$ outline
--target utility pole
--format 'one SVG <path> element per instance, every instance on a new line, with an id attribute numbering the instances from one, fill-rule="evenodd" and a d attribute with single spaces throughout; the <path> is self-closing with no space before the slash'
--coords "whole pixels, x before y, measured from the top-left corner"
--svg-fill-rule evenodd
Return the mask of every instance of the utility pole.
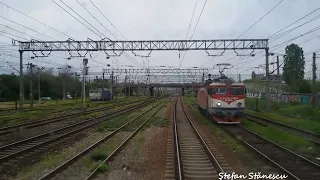
<path id="1" fill-rule="evenodd" d="M 266 81 L 265 85 L 266 99 L 266 107 L 268 113 L 270 110 L 270 95 L 269 80 L 269 72 L 270 74 L 269 69 L 269 48 L 267 48 L 265 49 L 266 55 L 266 79 L 265 83 Z"/>
<path id="2" fill-rule="evenodd" d="M 112 70 L 111 75 L 111 90 L 110 88 L 111 96 L 111 102 L 113 99 L 113 86 L 114 82 L 113 84 L 114 79 L 113 81 L 114 77 L 114 73 Z"/>
<path id="3" fill-rule="evenodd" d="M 29 64 L 30 66 L 29 65 L 30 69 L 30 106 L 32 109 L 33 105 L 33 85 L 32 87 L 33 83 L 33 69 L 34 65 L 32 63 Z"/>
<path id="4" fill-rule="evenodd" d="M 312 90 L 313 94 L 313 99 L 312 104 L 313 102 L 313 106 L 315 109 L 316 103 L 316 93 L 314 87 L 315 87 L 316 75 L 316 54 L 314 51 L 313 56 L 313 63 L 312 67 L 313 66 L 312 70 L 313 74 L 312 80 L 313 86 Z"/>
<path id="5" fill-rule="evenodd" d="M 45 68 L 41 67 L 43 68 L 37 68 L 38 70 L 38 100 L 39 102 L 37 103 L 41 104 L 41 95 L 40 82 L 41 78 L 40 80 L 41 71 Z"/>
<path id="6" fill-rule="evenodd" d="M 19 108 L 21 112 L 23 109 L 23 100 L 24 92 L 23 77 L 23 51 L 20 50 L 19 52 L 20 54 L 20 79 L 19 77 L 20 90 L 19 97 L 20 95 L 19 99 L 20 97 L 19 102 Z"/>
<path id="7" fill-rule="evenodd" d="M 280 69 L 279 60 L 279 56 L 277 56 L 277 84 L 276 89 L 277 101 L 280 102 L 279 87 L 281 82 L 280 75 Z"/>
<path id="8" fill-rule="evenodd" d="M 241 74 L 237 75 L 239 76 L 238 79 L 239 83 L 241 83 Z"/>
<path id="9" fill-rule="evenodd" d="M 83 105 L 85 110 L 86 108 L 86 96 L 85 89 L 85 85 L 87 70 L 88 59 L 86 58 L 84 58 L 83 61 Z"/>
<path id="10" fill-rule="evenodd" d="M 131 84 L 130 73 L 129 76 L 129 99 L 131 96 Z"/>
<path id="11" fill-rule="evenodd" d="M 105 101 L 104 96 L 104 77 L 105 73 L 103 71 L 102 82 L 102 100 Z"/>
<path id="12" fill-rule="evenodd" d="M 63 89 L 63 100 L 65 100 L 65 79 L 64 75 L 65 77 L 64 73 L 62 77 Z"/>

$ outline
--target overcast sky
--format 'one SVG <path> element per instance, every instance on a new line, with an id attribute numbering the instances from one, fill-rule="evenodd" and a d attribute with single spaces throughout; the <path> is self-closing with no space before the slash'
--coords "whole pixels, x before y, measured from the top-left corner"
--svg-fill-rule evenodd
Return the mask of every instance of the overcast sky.
<path id="1" fill-rule="evenodd" d="M 67 13 L 61 7 L 65 9 L 83 22 L 86 23 L 61 2 L 64 2 L 106 36 L 113 40 L 124 40 L 124 36 L 127 40 L 184 40 L 187 32 L 196 0 L 91 0 L 110 21 L 109 23 L 92 4 L 89 0 L 77 0 L 105 26 L 105 28 L 99 23 L 75 0 L 54 0 L 60 7 L 51 0 L 0 0 L 1 2 L 14 8 L 37 20 L 57 29 L 56 31 L 30 18 L 23 15 L 0 3 L 0 61 L 19 62 L 17 47 L 10 46 L 12 38 L 19 40 L 29 40 L 33 37 L 42 40 L 54 40 L 49 37 L 59 40 L 66 40 L 71 37 L 77 40 L 84 40 L 88 38 L 99 40 L 98 36 Z M 204 4 L 206 2 L 202 15 L 192 39 L 225 39 L 236 38 L 257 21 L 277 4 L 281 0 L 206 0 L 199 0 L 197 5 L 187 40 L 191 37 Z M 240 38 L 266 38 L 302 17 L 319 8 L 320 0 L 285 0 L 242 36 Z M 233 51 L 225 52 L 224 56 L 212 58 L 204 51 L 188 51 L 181 66 L 184 67 L 202 66 L 210 68 L 218 63 L 231 63 L 234 67 L 231 74 L 241 73 L 244 78 L 250 75 L 255 66 L 265 63 L 264 51 L 255 51 L 257 57 L 236 57 Z M 283 53 L 285 46 L 272 47 L 304 34 L 319 25 L 319 18 L 289 32 L 278 38 L 271 38 L 269 44 L 270 52 Z M 312 58 L 311 52 L 319 49 L 319 30 L 308 34 L 286 43 L 286 45 L 293 43 L 301 44 L 306 55 L 306 71 L 310 71 Z M 41 66 L 56 67 L 67 63 L 76 68 L 80 68 L 81 59 L 66 60 L 68 54 L 62 53 L 52 53 L 49 58 L 39 59 L 33 61 L 24 58 L 24 64 L 31 62 Z M 170 66 L 179 67 L 179 51 L 153 51 L 150 56 L 149 61 L 150 66 Z M 90 71 L 99 72 L 113 61 L 106 58 L 104 52 L 92 53 L 93 60 L 89 59 Z M 127 53 L 134 58 L 138 65 L 125 56 L 119 57 L 116 64 L 120 65 L 146 66 L 148 61 L 146 58 L 136 57 L 130 52 Z M 320 9 L 312 14 L 282 31 L 283 32 L 306 22 L 320 15 Z M 2 64 L 5 68 L 0 68 L 0 74 L 13 70 Z M 25 58 L 31 57 L 33 53 L 24 53 Z M 219 54 L 222 52 L 210 50 L 210 54 Z M 141 55 L 147 55 L 149 52 L 135 52 Z M 122 33 L 122 35 L 113 27 L 110 22 Z M 275 57 L 270 57 L 270 62 L 275 61 Z M 27 35 L 15 31 L 10 28 L 26 33 Z M 33 31 L 27 28 L 34 29 L 42 34 Z M 238 52 L 247 54 L 251 51 L 242 52 Z M 185 53 L 181 53 L 181 59 Z M 116 35 L 116 39 L 112 34 Z M 12 64 L 17 68 L 16 64 Z"/>

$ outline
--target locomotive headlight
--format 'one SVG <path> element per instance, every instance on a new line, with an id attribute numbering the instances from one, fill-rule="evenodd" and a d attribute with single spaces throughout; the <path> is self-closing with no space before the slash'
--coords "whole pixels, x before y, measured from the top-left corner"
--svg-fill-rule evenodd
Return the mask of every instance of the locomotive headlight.
<path id="1" fill-rule="evenodd" d="M 220 106 L 222 104 L 219 102 L 218 101 L 217 106 Z"/>
<path id="2" fill-rule="evenodd" d="M 237 104 L 239 108 L 240 106 L 241 108 L 242 103 L 240 102 Z"/>

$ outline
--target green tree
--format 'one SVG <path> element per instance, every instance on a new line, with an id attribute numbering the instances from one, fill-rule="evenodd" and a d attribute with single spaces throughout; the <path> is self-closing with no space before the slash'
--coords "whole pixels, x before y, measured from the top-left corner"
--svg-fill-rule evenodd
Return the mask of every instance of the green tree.
<path id="1" fill-rule="evenodd" d="M 302 80 L 303 82 L 304 75 L 305 63 L 303 51 L 299 46 L 295 44 L 291 44 L 285 48 L 285 56 L 283 70 L 283 76 L 284 80 L 289 87 L 292 92 L 298 92 L 299 88 L 298 85 Z"/>
<path id="2" fill-rule="evenodd" d="M 252 73 L 251 78 L 254 79 L 256 78 L 256 74 L 253 70 Z"/>
<path id="3" fill-rule="evenodd" d="M 309 84 L 307 80 L 303 80 L 299 82 L 298 87 L 298 92 L 301 93 L 311 93 L 311 89 L 310 82 Z"/>

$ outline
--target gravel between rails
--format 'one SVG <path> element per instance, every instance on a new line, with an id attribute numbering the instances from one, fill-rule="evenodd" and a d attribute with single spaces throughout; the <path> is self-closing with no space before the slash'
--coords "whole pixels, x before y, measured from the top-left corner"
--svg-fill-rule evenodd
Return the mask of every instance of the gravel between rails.
<path id="1" fill-rule="evenodd" d="M 212 162 L 211 155 L 208 154 L 207 150 L 204 146 L 196 133 L 190 123 L 183 109 L 182 105 L 181 98 L 178 98 L 175 111 L 176 111 L 175 118 L 176 128 L 175 135 L 177 138 L 175 142 L 176 150 L 176 158 L 179 160 L 177 161 L 178 177 L 180 179 L 218 179 L 218 175 L 221 171 L 225 171 L 220 166 L 221 170 L 216 168 L 216 164 Z M 220 164 L 217 162 L 218 166 Z M 181 170 L 178 168 L 181 167 Z"/>
<path id="2" fill-rule="evenodd" d="M 146 117 L 142 117 L 141 120 L 143 119 L 144 120 L 139 127 L 137 123 L 137 125 L 138 127 L 122 142 L 120 146 L 119 146 L 105 159 L 94 169 L 90 175 L 85 178 L 85 180 L 88 180 L 97 179 L 98 175 L 99 175 L 100 169 L 101 167 L 105 166 L 106 163 L 111 161 L 119 151 L 123 149 L 125 145 L 127 145 L 129 141 L 130 140 L 134 137 L 135 137 L 137 133 L 141 131 L 142 127 L 158 112 L 163 108 L 163 106 L 167 104 L 171 99 L 170 97 L 170 99 L 165 101 L 165 103 L 160 103 L 160 107 L 158 107 L 158 104 L 155 108 L 154 107 L 155 111 L 151 111 L 152 113 L 149 117 L 149 115 Z"/>
<path id="3" fill-rule="evenodd" d="M 123 141 L 124 139 L 115 138 L 118 140 L 114 141 L 116 142 L 110 143 L 110 139 L 119 135 L 117 134 L 121 134 L 120 130 L 122 130 L 127 126 L 133 122 L 136 121 L 140 121 L 140 119 L 150 111 L 152 111 L 158 104 L 154 106 L 149 108 L 142 113 L 136 116 L 132 119 L 125 122 L 123 122 L 122 126 L 111 132 L 87 148 L 76 155 L 59 166 L 41 178 L 41 180 L 56 179 L 64 179 L 71 174 L 74 174 L 70 176 L 71 179 L 76 178 L 81 178 L 81 174 L 86 174 L 87 177 L 90 174 L 92 170 L 91 171 L 82 169 L 81 172 L 77 172 L 76 167 L 80 166 L 79 165 L 79 164 L 83 164 L 83 160 L 88 158 L 88 154 L 91 152 L 97 151 L 99 149 L 103 149 L 103 150 L 99 152 L 102 152 L 107 155 L 111 153 L 111 150 L 113 151 L 116 147 L 120 145 L 119 143 Z M 68 171 L 64 170 L 69 168 L 72 172 Z M 80 177 L 74 177 L 78 175 L 80 175 Z M 114 147 L 112 148 L 110 149 L 110 147 Z M 83 172 L 86 171 L 87 173 Z"/>
<path id="4" fill-rule="evenodd" d="M 0 135 L 2 135 L 18 131 L 22 130 L 21 129 L 38 127 L 41 126 L 45 125 L 49 123 L 52 123 L 64 120 L 69 118 L 78 116 L 83 115 L 84 112 L 75 112 L 77 113 L 65 114 L 67 115 L 58 116 L 50 118 L 41 119 L 39 120 L 26 122 L 18 124 L 12 126 L 4 127 L 0 128 Z M 90 108 L 84 113 L 87 114 L 88 114 L 105 110 L 109 109 L 115 106 L 130 105 L 131 103 L 135 103 L 140 101 L 130 101 L 128 102 L 123 102 L 115 104 L 111 103 L 110 106 L 106 107 L 94 108 Z"/>
<path id="5" fill-rule="evenodd" d="M 48 123 L 40 127 L 36 127 L 28 129 L 28 128 L 22 130 L 17 132 L 8 134 L 0 137 L 0 145 L 3 146 L 7 144 L 11 143 L 38 135 L 42 133 L 46 133 L 75 123 L 82 121 L 82 119 L 86 117 L 84 116 L 79 115 L 78 117 L 72 117 L 74 118 L 68 117 L 64 118 L 63 120 L 59 120 L 51 123 Z M 112 106 L 106 107 L 100 110 L 100 112 L 109 111 L 115 108 L 131 104 L 131 103 L 135 104 L 137 102 L 128 102 L 130 103 L 119 104 L 115 106 Z M 90 118 L 87 116 L 91 114 L 89 113 L 88 113 L 86 118 Z M 99 111 L 95 112 L 91 112 L 94 113 L 99 113 Z"/>
<path id="6" fill-rule="evenodd" d="M 98 161 L 96 162 L 92 161 L 91 156 L 91 154 L 88 154 L 82 157 L 70 166 L 68 167 L 62 172 L 56 175 L 51 179 L 54 180 L 75 180 L 84 179 L 91 173 Z M 107 155 L 109 154 L 125 140 L 131 133 L 132 132 L 119 132 L 105 142 L 104 144 L 108 144 L 109 146 L 107 150 L 103 151 L 103 153 Z"/>
<path id="7" fill-rule="evenodd" d="M 14 169 L 11 167 L 16 167 L 14 166 L 19 165 L 21 166 L 25 164 L 29 164 L 30 162 L 23 161 L 28 157 L 32 157 L 39 154 L 39 150 L 41 152 L 45 150 L 49 150 L 46 148 L 52 144 L 60 144 L 58 143 L 64 140 L 62 139 L 69 138 L 75 136 L 80 133 L 81 134 L 84 130 L 88 130 L 89 128 L 87 127 L 92 127 L 101 121 L 96 121 L 94 120 L 90 122 L 89 126 L 82 126 L 82 127 L 70 132 L 66 132 L 66 133 L 61 135 L 54 139 L 50 139 L 44 142 L 37 143 L 33 144 L 34 145 L 28 148 L 32 148 L 26 152 L 29 152 L 27 153 L 21 153 L 27 150 L 26 149 L 21 151 L 20 152 L 17 156 L 12 156 L 15 157 L 11 160 L 7 162 L 3 162 L 0 167 L 0 174 L 8 175 L 6 174 L 10 172 L 10 175 L 16 173 L 16 171 L 7 172 L 8 169 Z M 122 112 L 119 114 L 124 114 L 124 112 L 119 111 L 116 112 Z M 75 139 L 70 140 L 74 142 Z M 125 112 L 128 112 L 128 108 Z M 108 117 L 109 120 L 112 117 Z M 146 103 L 142 103 L 141 105 L 145 104 Z M 74 136 L 69 136 L 72 135 Z"/>
<path id="8" fill-rule="evenodd" d="M 279 168 L 293 179 L 302 179 L 315 180 L 320 177 L 320 166 L 292 152 L 284 148 L 277 144 L 266 139 L 239 125 L 237 126 L 222 126 L 222 128 L 235 136 L 243 142 L 248 146 L 260 153 L 265 157 L 269 159 L 271 162 L 276 163 Z"/>

